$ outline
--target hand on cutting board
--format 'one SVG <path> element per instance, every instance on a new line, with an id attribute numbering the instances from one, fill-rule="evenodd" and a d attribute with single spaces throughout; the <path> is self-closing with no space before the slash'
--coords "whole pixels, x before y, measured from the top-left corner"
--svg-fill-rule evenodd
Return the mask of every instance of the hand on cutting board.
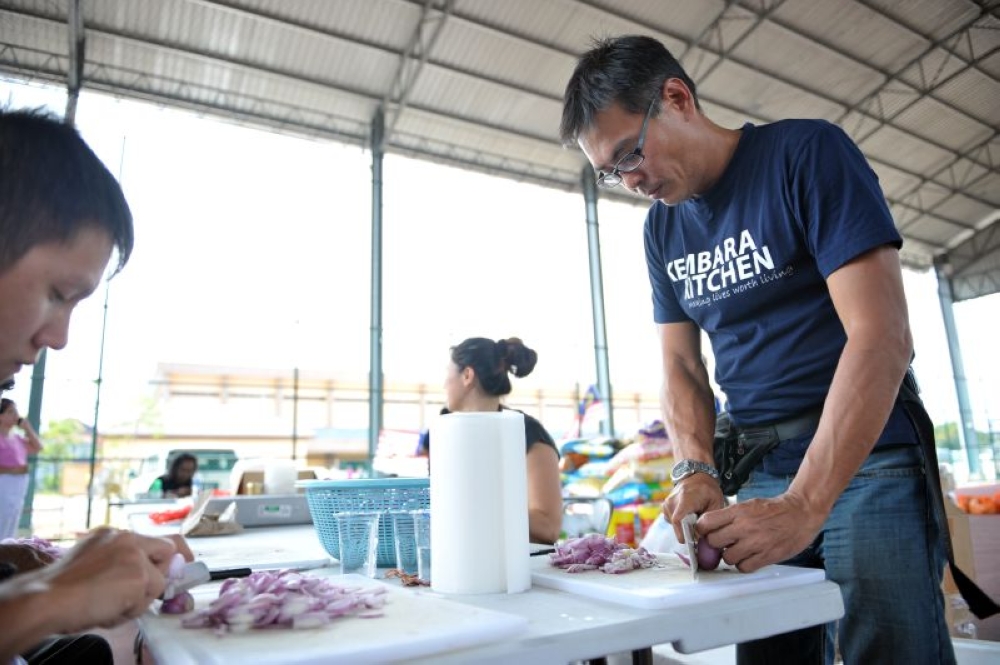
<path id="1" fill-rule="evenodd" d="M 724 548 L 723 557 L 725 562 L 736 567 L 742 572 L 753 572 L 767 565 L 781 562 L 801 552 L 812 542 L 822 526 L 827 516 L 810 509 L 809 505 L 799 496 L 789 493 L 774 498 L 749 500 L 715 511 L 705 513 L 698 519 L 697 528 L 700 537 L 706 538 L 713 547 Z"/>
<path id="2" fill-rule="evenodd" d="M 0 662 L 50 635 L 73 633 L 96 627 L 110 627 L 141 615 L 163 591 L 170 561 L 177 549 L 177 544 L 171 539 L 142 536 L 131 532 L 100 527 L 88 534 L 54 563 L 29 573 L 17 575 L 0 585 L 0 625 L 6 626 L 0 638 Z"/>
<path id="3" fill-rule="evenodd" d="M 59 602 L 76 608 L 76 616 L 67 618 L 72 625 L 62 628 L 66 633 L 95 626 L 113 626 L 127 619 L 139 617 L 164 590 L 165 578 L 171 558 L 178 548 L 171 539 L 148 537 L 129 532 L 110 529 L 97 529 L 89 534 L 56 563 L 44 570 L 46 582 Z"/>

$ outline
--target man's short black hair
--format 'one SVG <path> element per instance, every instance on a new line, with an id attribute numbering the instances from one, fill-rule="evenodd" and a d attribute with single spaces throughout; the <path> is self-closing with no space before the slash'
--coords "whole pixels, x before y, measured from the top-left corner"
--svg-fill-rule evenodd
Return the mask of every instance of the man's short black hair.
<path id="1" fill-rule="evenodd" d="M 613 38 L 597 39 L 591 49 L 582 55 L 566 87 L 560 132 L 562 141 L 567 144 L 574 144 L 581 133 L 593 126 L 597 114 L 617 103 L 630 113 L 644 114 L 653 100 L 658 98 L 666 81 L 672 78 L 680 79 L 689 89 L 696 106 L 700 109 L 695 85 L 681 65 L 660 41 L 646 36 L 630 35 Z"/>
<path id="2" fill-rule="evenodd" d="M 98 228 L 107 232 L 119 254 L 116 272 L 126 264 L 133 248 L 134 236 L 132 215 L 118 182 L 73 127 L 63 123 L 51 113 L 41 109 L 23 110 L 0 110 L 0 256 L 0 273 L 10 267 L 36 245 L 48 242 L 70 242 L 82 228 Z"/>

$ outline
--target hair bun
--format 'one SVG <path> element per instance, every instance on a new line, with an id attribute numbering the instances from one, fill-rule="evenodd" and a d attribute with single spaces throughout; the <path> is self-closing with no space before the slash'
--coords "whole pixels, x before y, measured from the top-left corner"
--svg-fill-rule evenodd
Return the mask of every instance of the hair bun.
<path id="1" fill-rule="evenodd" d="M 537 353 L 528 347 L 526 347 L 521 339 L 517 337 L 512 337 L 498 342 L 498 352 L 503 348 L 503 361 L 509 372 L 520 378 L 526 376 L 532 372 L 537 361 Z"/>

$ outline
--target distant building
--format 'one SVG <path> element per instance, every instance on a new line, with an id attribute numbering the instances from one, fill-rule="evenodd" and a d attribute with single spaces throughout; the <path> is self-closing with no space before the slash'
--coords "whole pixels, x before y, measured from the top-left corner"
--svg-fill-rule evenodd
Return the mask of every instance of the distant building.
<path id="1" fill-rule="evenodd" d="M 282 370 L 186 364 L 159 364 L 153 384 L 155 416 L 149 422 L 100 432 L 107 442 L 104 453 L 139 458 L 170 448 L 234 448 L 242 458 L 271 457 L 305 459 L 308 466 L 345 467 L 366 463 L 368 456 L 368 382 L 327 372 Z M 387 451 L 398 457 L 409 435 L 415 452 L 419 433 L 434 421 L 445 401 L 441 385 L 385 382 L 383 438 Z M 505 403 L 539 418 L 556 437 L 560 436 L 574 424 L 582 393 L 579 387 L 567 390 L 538 390 L 510 395 Z M 616 394 L 616 418 L 637 425 L 659 417 L 657 395 Z"/>

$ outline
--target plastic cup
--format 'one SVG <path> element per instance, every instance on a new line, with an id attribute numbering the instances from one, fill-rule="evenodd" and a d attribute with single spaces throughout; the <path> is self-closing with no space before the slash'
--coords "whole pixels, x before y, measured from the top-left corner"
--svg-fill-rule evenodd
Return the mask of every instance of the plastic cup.
<path id="1" fill-rule="evenodd" d="M 415 535 L 414 520 L 410 511 L 396 511 L 388 513 L 393 525 L 396 568 L 408 574 L 418 574 L 418 562 Z"/>
<path id="2" fill-rule="evenodd" d="M 339 543 L 339 558 L 342 574 L 356 573 L 375 578 L 377 569 L 377 552 L 380 512 L 343 512 L 334 514 Z"/>
<path id="3" fill-rule="evenodd" d="M 431 582 L 431 513 L 429 508 L 409 511 L 413 519 L 417 556 L 417 574 L 420 579 L 427 582 Z"/>

